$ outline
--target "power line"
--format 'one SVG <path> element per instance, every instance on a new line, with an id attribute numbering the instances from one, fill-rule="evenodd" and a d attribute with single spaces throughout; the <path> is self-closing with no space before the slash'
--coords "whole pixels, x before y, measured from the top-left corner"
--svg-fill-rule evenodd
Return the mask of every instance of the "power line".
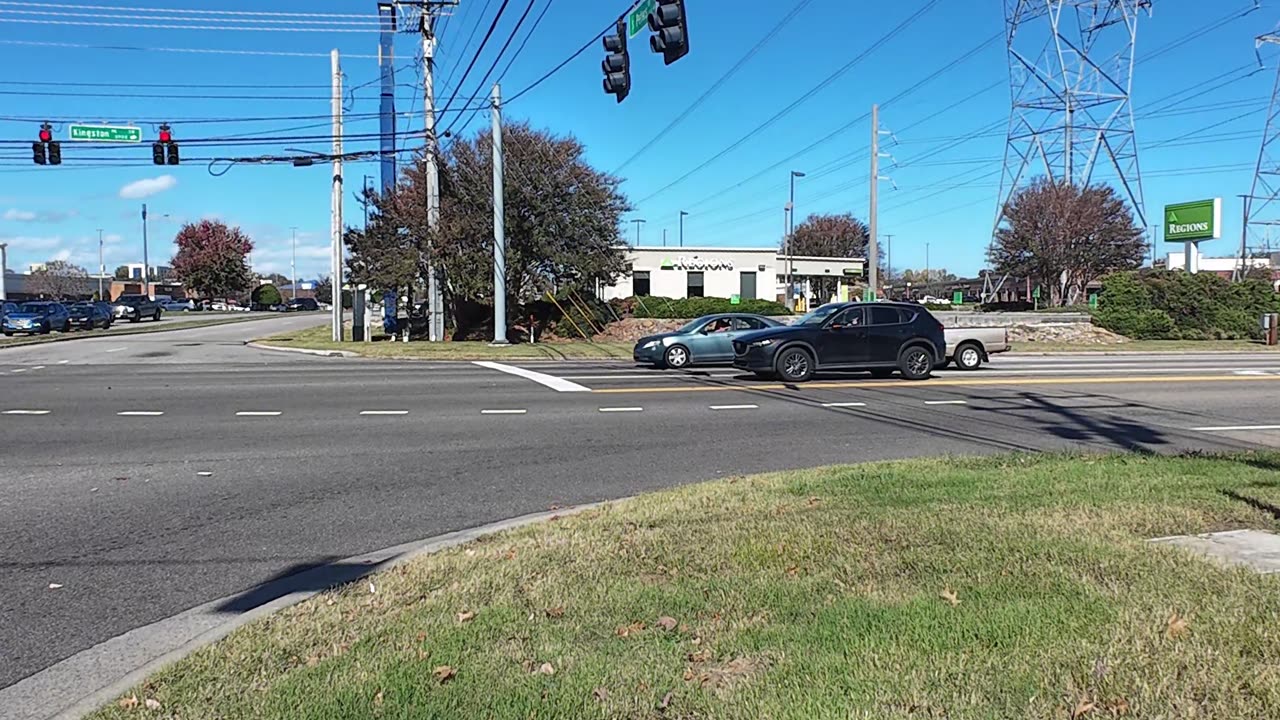
<path id="1" fill-rule="evenodd" d="M 480 93 L 484 91 L 489 79 L 519 31 L 524 22 L 536 4 L 537 0 L 530 0 L 524 11 L 488 69 L 475 91 L 467 101 L 468 105 L 472 104 Z M 463 116 L 459 115 L 446 127 L 444 134 L 448 136 Z M 545 9 L 550 7 L 552 0 L 548 0 L 544 9 L 543 15 L 545 15 Z M 530 32 L 536 29 L 536 25 Z"/>
<path id="2" fill-rule="evenodd" d="M 370 16 L 355 14 L 246 11 L 238 11 L 176 8 L 128 7 L 32 2 L 22 2 L 15 0 L 0 0 L 0 5 L 7 6 L 30 7 L 58 9 L 80 9 L 128 12 L 158 12 L 201 15 L 234 15 L 272 17 L 322 17 L 362 19 Z"/>
<path id="3" fill-rule="evenodd" d="M 215 18 L 194 18 L 181 16 L 159 15 L 143 16 L 128 14 L 75 12 L 63 12 L 44 10 L 6 10 L 6 14 L 33 15 L 44 17 L 64 17 L 81 19 L 90 18 L 98 20 L 125 20 L 139 22 L 225 22 L 248 23 L 258 26 L 269 27 L 279 24 L 360 27 L 358 22 L 348 20 L 311 20 L 295 18 L 287 19 Z M 377 18 L 363 18 L 359 22 L 378 24 Z M 371 30 L 375 27 L 367 27 L 363 30 Z"/>
<path id="4" fill-rule="evenodd" d="M 29 18 L 6 17 L 0 17 L 0 22 L 10 23 L 62 26 L 123 28 L 140 29 L 195 30 L 206 31 L 261 32 L 280 32 L 303 33 L 323 32 L 330 33 L 378 33 L 382 31 L 377 28 L 334 28 L 280 27 L 229 26 L 219 25 L 178 25 L 66 20 L 53 20 Z"/>
<path id="5" fill-rule="evenodd" d="M 308 58 L 330 58 L 330 52 L 306 52 L 255 50 L 238 50 L 207 48 L 152 47 L 121 45 L 100 45 L 77 43 L 17 40 L 0 39 L 0 44 L 25 46 L 82 49 L 151 52 L 168 52 L 228 55 Z M 343 53 L 343 59 L 379 59 L 377 54 L 353 54 Z"/>
<path id="6" fill-rule="evenodd" d="M 537 87 L 597 43 L 609 32 L 614 28 L 615 24 L 611 23 L 569 56 L 545 73 L 532 83 L 504 100 L 504 104 L 509 104 Z"/>
<path id="7" fill-rule="evenodd" d="M 463 74 L 454 88 L 455 92 L 464 85 L 467 78 L 478 60 L 510 1 L 511 0 L 503 0 L 489 27 L 472 57 Z M 444 107 L 448 108 L 448 102 Z"/>

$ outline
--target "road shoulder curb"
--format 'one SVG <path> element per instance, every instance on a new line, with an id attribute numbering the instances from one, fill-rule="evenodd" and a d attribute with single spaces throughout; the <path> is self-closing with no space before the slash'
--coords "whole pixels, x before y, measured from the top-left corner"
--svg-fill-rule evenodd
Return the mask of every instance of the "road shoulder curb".
<path id="1" fill-rule="evenodd" d="M 5 707 L 11 720 L 76 720 L 103 707 L 156 672 L 221 639 L 242 626 L 306 600 L 326 590 L 389 569 L 422 556 L 438 552 L 490 535 L 623 502 L 625 498 L 524 515 L 339 560 L 205 603 L 165 619 L 129 631 L 73 655 L 6 688 L 0 688 L 0 707 Z M 253 595 L 275 597 L 229 618 L 227 608 L 245 597 Z"/>
<path id="2" fill-rule="evenodd" d="M 356 352 L 341 350 L 319 350 L 307 348 L 302 348 L 288 347 L 272 345 L 255 341 L 249 341 L 244 344 L 251 348 L 267 351 L 303 354 L 315 356 L 326 357 L 359 358 L 364 356 Z"/>

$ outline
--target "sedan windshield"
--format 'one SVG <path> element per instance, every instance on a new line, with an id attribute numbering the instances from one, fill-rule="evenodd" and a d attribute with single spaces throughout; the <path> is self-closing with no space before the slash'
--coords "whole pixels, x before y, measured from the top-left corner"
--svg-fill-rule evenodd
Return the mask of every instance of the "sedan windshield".
<path id="1" fill-rule="evenodd" d="M 676 332 L 681 334 L 690 333 L 698 329 L 710 320 L 710 316 L 706 316 L 692 320 L 681 327 Z"/>
<path id="2" fill-rule="evenodd" d="M 39 314 L 44 313 L 48 306 L 44 304 L 25 304 L 20 307 L 20 312 L 25 313 L 34 313 Z"/>
<path id="3" fill-rule="evenodd" d="M 820 325 L 830 316 L 843 306 L 836 304 L 828 304 L 819 307 L 802 316 L 792 323 L 793 326 L 813 326 Z"/>

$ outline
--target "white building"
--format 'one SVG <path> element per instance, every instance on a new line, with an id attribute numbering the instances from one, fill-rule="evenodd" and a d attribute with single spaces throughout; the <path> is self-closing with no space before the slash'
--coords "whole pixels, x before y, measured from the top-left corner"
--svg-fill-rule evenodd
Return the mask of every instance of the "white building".
<path id="1" fill-rule="evenodd" d="M 1203 272 L 1209 272 L 1228 276 L 1241 267 L 1241 261 L 1239 257 L 1211 257 L 1200 255 L 1198 259 L 1198 271 Z M 1186 252 L 1168 252 L 1166 259 L 1166 268 L 1170 270 L 1186 270 Z M 1245 268 L 1271 268 L 1271 259 L 1264 257 L 1252 257 L 1245 260 Z"/>
<path id="2" fill-rule="evenodd" d="M 850 288 L 863 283 L 865 258 L 788 257 L 768 248 L 701 248 L 641 247 L 627 249 L 629 272 L 614 284 L 603 289 L 602 297 L 606 299 L 621 298 L 635 295 L 679 298 L 702 297 L 785 300 L 787 271 L 789 266 L 798 295 L 807 304 L 849 299 Z"/>

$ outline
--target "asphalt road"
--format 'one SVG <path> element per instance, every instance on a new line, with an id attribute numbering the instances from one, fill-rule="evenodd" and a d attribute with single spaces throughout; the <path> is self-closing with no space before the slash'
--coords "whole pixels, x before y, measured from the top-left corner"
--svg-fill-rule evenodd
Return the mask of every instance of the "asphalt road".
<path id="1" fill-rule="evenodd" d="M 663 373 L 614 362 L 523 362 L 512 366 L 348 360 L 266 352 L 242 347 L 248 337 L 325 321 L 323 316 L 287 316 L 266 321 L 115 339 L 100 339 L 0 350 L 0 689 L 112 637 L 217 598 L 246 592 L 227 614 L 270 599 L 262 584 L 307 568 L 417 539 L 558 506 L 602 500 L 727 475 L 890 458 L 1058 449 L 1172 451 L 1280 446 L 1280 414 L 1273 408 L 1280 385 L 1280 353 L 999 357 L 989 368 L 975 373 L 943 372 L 928 382 L 876 381 L 857 374 L 829 376 L 799 387 L 748 380 L 730 369 Z M 0 691 L 0 701 L 20 700 L 12 688 Z"/>

